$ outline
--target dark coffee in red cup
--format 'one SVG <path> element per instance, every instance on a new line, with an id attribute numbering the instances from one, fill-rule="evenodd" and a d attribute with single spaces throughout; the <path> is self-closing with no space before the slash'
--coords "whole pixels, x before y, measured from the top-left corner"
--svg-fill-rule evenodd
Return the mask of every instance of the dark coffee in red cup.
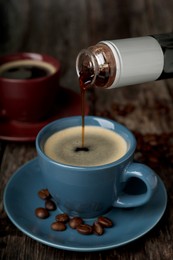
<path id="1" fill-rule="evenodd" d="M 59 81 L 60 65 L 59 61 L 52 57 L 51 56 L 34 53 L 20 53 L 16 54 L 8 55 L 0 57 L 0 117 L 9 120 L 15 120 L 27 122 L 37 122 L 45 119 L 50 116 L 54 109 L 59 86 Z"/>

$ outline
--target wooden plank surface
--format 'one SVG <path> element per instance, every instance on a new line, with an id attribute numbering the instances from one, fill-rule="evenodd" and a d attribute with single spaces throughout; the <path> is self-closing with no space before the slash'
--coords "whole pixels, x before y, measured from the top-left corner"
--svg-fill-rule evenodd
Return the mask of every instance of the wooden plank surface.
<path id="1" fill-rule="evenodd" d="M 164 216 L 157 226 L 144 236 L 138 240 L 122 247 L 102 252 L 85 253 L 73 252 L 55 249 L 44 245 L 31 239 L 18 230 L 11 222 L 4 211 L 2 199 L 5 186 L 8 180 L 19 167 L 36 156 L 35 144 L 26 142 L 20 143 L 16 142 L 0 141 L 0 194 L 1 198 L 0 207 L 0 259 L 8 259 L 27 260 L 34 259 L 40 260 L 49 259 L 99 259 L 144 260 L 148 259 L 169 260 L 173 259 L 173 188 L 173 79 L 168 80 L 160 81 L 111 90 L 103 90 L 93 89 L 88 92 L 88 102 L 90 106 L 90 114 L 111 118 L 122 123 L 132 130 L 136 137 L 138 142 L 135 159 L 145 163 L 152 167 L 163 180 L 168 194 L 168 206 Z M 0 1 L 0 55 L 22 51 L 26 51 L 46 53 L 59 59 L 62 65 L 62 72 L 60 80 L 61 85 L 79 92 L 78 81 L 75 70 L 75 59 L 80 50 L 101 40 L 139 36 L 157 33 L 170 32 L 173 28 L 172 16 L 173 8 L 173 1 L 158 0 L 153 1 L 147 0 L 134 0 L 130 1 L 124 0 L 111 1 L 101 0 L 92 1 L 76 0 L 72 1 L 62 0 L 55 1 L 41 0 L 20 0 Z"/>

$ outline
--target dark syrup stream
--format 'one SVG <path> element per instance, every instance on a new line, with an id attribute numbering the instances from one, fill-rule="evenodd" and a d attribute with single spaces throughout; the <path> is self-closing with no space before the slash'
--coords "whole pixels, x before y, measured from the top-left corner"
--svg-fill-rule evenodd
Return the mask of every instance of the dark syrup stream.
<path id="1" fill-rule="evenodd" d="M 81 96 L 81 104 L 82 122 L 82 143 L 81 147 L 77 147 L 75 151 L 77 152 L 82 151 L 89 151 L 89 148 L 85 147 L 85 114 L 86 96 L 86 91 L 91 85 L 92 80 L 93 76 L 91 76 L 91 74 L 86 70 L 84 70 L 80 72 L 79 81 Z"/>

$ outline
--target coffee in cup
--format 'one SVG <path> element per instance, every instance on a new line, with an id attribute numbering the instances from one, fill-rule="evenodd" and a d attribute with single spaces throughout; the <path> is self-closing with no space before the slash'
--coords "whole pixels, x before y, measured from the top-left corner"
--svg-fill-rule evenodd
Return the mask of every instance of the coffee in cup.
<path id="1" fill-rule="evenodd" d="M 55 106 L 56 99 L 58 94 L 59 86 L 59 81 L 60 65 L 58 61 L 54 58 L 50 56 L 36 53 L 19 53 L 15 54 L 7 55 L 0 57 L 0 119 L 8 121 L 15 120 L 23 122 L 37 122 L 42 121 L 46 119 L 53 113 Z"/>
<path id="2" fill-rule="evenodd" d="M 49 137 L 46 141 L 44 147 L 44 151 L 47 156 L 56 161 L 67 165 L 80 166 L 85 166 L 89 167 L 102 165 L 114 162 L 121 158 L 125 154 L 127 150 L 127 144 L 124 138 L 120 135 L 110 130 L 96 126 L 85 126 L 85 145 L 83 148 L 81 142 L 82 127 L 77 126 L 75 127 L 70 127 L 60 131 L 56 132 Z"/>
<path id="3" fill-rule="evenodd" d="M 34 79 L 48 76 L 56 72 L 56 68 L 52 65 L 46 62 L 42 61 L 26 59 L 24 60 L 20 60 L 8 62 L 0 66 L 0 77 L 8 79 L 15 79 L 19 80 L 28 79 Z"/>
<path id="4" fill-rule="evenodd" d="M 85 116 L 85 126 L 87 130 L 85 144 L 85 148 L 91 149 L 93 145 L 99 149 L 92 153 L 95 162 L 91 164 L 92 157 L 86 164 L 88 155 L 90 151 L 81 150 L 81 133 L 76 139 L 75 135 L 80 133 L 81 127 L 81 116 L 77 116 L 59 119 L 49 124 L 42 129 L 37 136 L 36 141 L 36 146 L 40 168 L 45 185 L 57 203 L 60 210 L 71 216 L 77 215 L 81 217 L 88 218 L 99 216 L 106 213 L 114 207 L 119 207 L 124 208 L 140 206 L 148 202 L 153 195 L 157 187 L 157 177 L 153 170 L 147 166 L 133 161 L 134 154 L 136 147 L 136 140 L 133 134 L 124 126 L 111 120 L 92 116 Z M 132 189 L 139 192 L 131 195 L 127 191 L 127 185 L 132 185 Z M 79 158 L 78 164 L 72 160 L 78 155 L 82 157 L 81 164 Z M 101 141 L 107 143 L 107 145 L 100 146 Z M 67 154 L 63 155 L 65 145 L 67 150 Z M 103 153 L 100 157 L 99 150 L 103 149 Z M 59 148 L 55 147 L 58 142 Z M 91 143 L 88 141 L 91 136 Z M 115 157 L 117 153 L 120 157 Z M 63 158 L 63 163 L 59 160 Z"/>

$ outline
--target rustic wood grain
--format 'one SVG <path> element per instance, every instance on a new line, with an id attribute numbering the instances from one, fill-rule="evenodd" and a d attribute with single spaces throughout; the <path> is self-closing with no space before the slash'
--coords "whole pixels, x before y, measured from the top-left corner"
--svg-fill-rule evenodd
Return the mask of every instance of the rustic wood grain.
<path id="1" fill-rule="evenodd" d="M 73 252 L 55 249 L 39 243 L 26 236 L 13 225 L 4 211 L 2 200 L 5 185 L 17 168 L 36 156 L 35 143 L 0 142 L 0 195 L 1 199 L 0 206 L 0 259 L 28 260 L 35 259 L 39 260 L 50 259 L 87 259 L 106 260 L 110 259 L 133 260 L 169 260 L 173 259 L 173 188 L 173 90 L 173 79 L 168 80 L 160 81 L 111 90 L 89 90 L 88 95 L 88 102 L 90 106 L 90 113 L 119 121 L 130 128 L 136 136 L 138 143 L 135 158 L 140 161 L 146 163 L 154 169 L 164 182 L 168 193 L 168 206 L 163 218 L 150 232 L 138 240 L 123 247 L 101 252 L 85 253 Z M 78 81 L 75 70 L 75 59 L 80 50 L 101 40 L 121 38 L 167 32 L 173 31 L 172 13 L 173 9 L 173 1 L 157 0 L 116 0 L 94 0 L 76 0 L 72 1 L 64 0 L 53 1 L 45 0 L 10 0 L 8 1 L 0 1 L 0 55 L 23 51 L 46 53 L 55 57 L 61 61 L 62 70 L 60 82 L 62 86 L 67 87 L 79 92 Z"/>

